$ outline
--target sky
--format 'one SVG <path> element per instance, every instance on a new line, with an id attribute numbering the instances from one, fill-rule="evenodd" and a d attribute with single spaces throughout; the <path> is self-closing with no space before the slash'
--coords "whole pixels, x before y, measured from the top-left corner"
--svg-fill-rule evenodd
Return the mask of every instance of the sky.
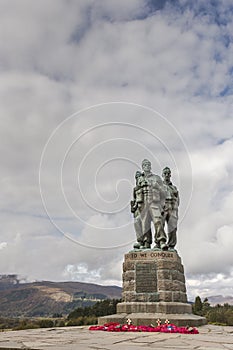
<path id="1" fill-rule="evenodd" d="M 231 0 L 157 0 L 98 0 L 65 0 L 35 1 L 0 0 L 0 105 L 1 199 L 0 274 L 15 273 L 26 280 L 81 281 L 107 285 L 121 285 L 123 255 L 131 250 L 135 241 L 132 215 L 129 206 L 132 195 L 135 171 L 140 169 L 143 158 L 151 159 L 153 172 L 160 175 L 165 165 L 172 169 L 172 181 L 179 189 L 181 201 L 179 211 L 178 241 L 177 249 L 184 265 L 188 297 L 218 295 L 233 296 L 233 165 L 232 161 L 233 139 L 233 62 L 233 4 Z"/>

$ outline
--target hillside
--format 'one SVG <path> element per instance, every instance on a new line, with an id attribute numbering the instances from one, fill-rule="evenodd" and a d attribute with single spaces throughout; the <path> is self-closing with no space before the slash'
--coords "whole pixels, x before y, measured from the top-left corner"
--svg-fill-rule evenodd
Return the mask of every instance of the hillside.
<path id="1" fill-rule="evenodd" d="M 20 283 L 16 275 L 2 275 L 0 278 L 0 315 L 7 317 L 28 316 L 26 317 L 51 316 L 54 314 L 61 314 L 65 315 L 72 311 L 75 307 L 89 306 L 93 304 L 98 300 L 107 299 L 117 299 L 121 298 L 121 288 L 117 286 L 103 286 L 95 284 L 78 282 L 55 282 L 45 281 L 29 283 Z"/>
<path id="2" fill-rule="evenodd" d="M 92 306 L 97 300 L 110 299 L 120 299 L 122 290 L 119 286 L 104 286 L 90 283 L 76 282 L 58 282 L 44 281 L 28 283 L 21 283 L 16 275 L 0 275 L 0 317 L 29 317 L 50 316 L 57 314 L 67 315 L 77 307 Z M 233 305 L 233 297 L 231 296 L 226 297 L 219 295 L 215 296 L 208 296 L 208 300 L 211 305 L 222 304 L 227 303 Z"/>

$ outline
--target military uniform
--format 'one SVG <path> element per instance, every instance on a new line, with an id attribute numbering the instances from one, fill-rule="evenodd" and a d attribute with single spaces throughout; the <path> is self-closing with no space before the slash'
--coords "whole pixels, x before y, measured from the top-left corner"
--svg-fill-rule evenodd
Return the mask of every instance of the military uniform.
<path id="1" fill-rule="evenodd" d="M 151 222 L 153 222 L 155 230 L 155 242 L 158 248 L 165 248 L 167 238 L 163 226 L 163 208 L 165 204 L 165 200 L 167 195 L 166 190 L 160 177 L 152 173 L 146 175 L 144 174 L 139 178 L 138 183 L 142 188 L 143 194 L 143 203 L 141 207 L 140 214 L 141 221 L 142 225 L 142 231 L 143 235 L 147 234 L 151 228 Z"/>
<path id="2" fill-rule="evenodd" d="M 178 215 L 179 197 L 179 193 L 176 187 L 171 183 L 173 182 L 165 183 L 164 181 L 164 185 L 166 188 L 167 196 L 165 201 L 164 216 L 164 225 L 166 221 L 167 223 L 167 227 L 168 241 L 167 243 L 169 248 L 174 248 L 177 242 L 177 234 L 176 236 L 177 231 Z"/>

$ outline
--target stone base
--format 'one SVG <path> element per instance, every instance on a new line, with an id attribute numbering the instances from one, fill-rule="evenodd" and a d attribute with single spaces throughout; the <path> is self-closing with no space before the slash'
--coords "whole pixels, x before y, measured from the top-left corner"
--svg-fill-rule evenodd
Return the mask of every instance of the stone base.
<path id="1" fill-rule="evenodd" d="M 149 302 L 146 303 L 142 302 L 125 302 L 117 304 L 117 314 L 100 317 L 98 320 L 98 324 L 101 325 L 111 322 L 116 322 L 122 324 L 126 324 L 129 317 L 134 325 L 148 325 L 153 324 L 155 327 L 157 324 L 157 320 L 160 319 L 163 324 L 167 318 L 170 323 L 174 323 L 178 326 L 190 326 L 195 327 L 206 324 L 207 322 L 205 318 L 192 314 L 192 309 L 191 305 L 187 303 L 171 302 L 157 302 L 159 303 Z"/>
<path id="2" fill-rule="evenodd" d="M 122 298 L 123 302 L 137 302 L 146 303 L 155 302 L 172 302 L 187 303 L 187 299 L 185 282 L 184 269 L 180 258 L 177 252 L 173 251 L 160 251 L 147 249 L 149 250 L 126 253 L 123 265 L 123 289 Z"/>
<path id="3" fill-rule="evenodd" d="M 117 306 L 117 314 L 121 314 L 124 313 L 128 314 L 137 313 L 149 313 L 170 314 L 192 314 L 192 309 L 191 305 L 187 303 L 173 302 L 124 302 L 122 303 L 118 303 Z"/>
<path id="4" fill-rule="evenodd" d="M 178 326 L 187 326 L 196 327 L 207 324 L 206 318 L 191 314 L 181 314 L 147 313 L 133 313 L 129 314 L 123 313 L 120 314 L 111 315 L 100 317 L 98 320 L 98 324 L 101 325 L 111 322 L 116 322 L 122 324 L 127 324 L 127 319 L 131 319 L 133 325 L 150 325 L 157 326 L 157 320 L 160 319 L 163 324 L 167 318 L 171 324 L 172 323 Z"/>
<path id="5" fill-rule="evenodd" d="M 142 251 L 135 251 L 125 254 L 123 266 L 123 284 L 122 303 L 117 304 L 117 314 L 108 316 L 100 317 L 97 322 L 101 325 L 111 322 L 116 322 L 122 324 L 126 324 L 129 317 L 134 325 L 148 325 L 152 324 L 156 327 L 158 318 L 163 322 L 167 319 L 178 326 L 199 326 L 207 323 L 205 318 L 192 314 L 192 310 L 191 305 L 187 303 L 187 299 L 185 281 L 184 270 L 181 259 L 176 251 L 161 251 L 150 249 Z"/>

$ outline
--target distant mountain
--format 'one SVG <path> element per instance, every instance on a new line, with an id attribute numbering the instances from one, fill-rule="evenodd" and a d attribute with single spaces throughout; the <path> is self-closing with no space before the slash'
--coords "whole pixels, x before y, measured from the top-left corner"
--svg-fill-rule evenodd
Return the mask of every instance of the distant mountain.
<path id="1" fill-rule="evenodd" d="M 46 281 L 27 283 L 21 283 L 18 279 L 17 275 L 0 275 L 0 316 L 11 317 L 15 317 L 22 316 L 26 317 L 51 316 L 54 314 L 61 314 L 66 315 L 77 307 L 82 307 L 94 304 L 96 301 L 106 299 L 120 299 L 122 289 L 117 286 L 104 286 L 95 284 L 78 282 L 54 282 Z"/>
<path id="2" fill-rule="evenodd" d="M 66 315 L 78 307 L 83 307 L 93 305 L 96 301 L 106 299 L 121 299 L 122 288 L 115 286 L 104 286 L 90 283 L 76 282 L 56 282 L 46 281 L 27 283 L 21 283 L 17 275 L 0 275 L 0 317 L 28 317 L 51 316 L 55 314 L 59 314 Z M 222 304 L 227 303 L 233 305 L 233 296 L 226 296 L 218 295 L 216 296 L 208 296 L 208 300 L 211 305 Z"/>
<path id="3" fill-rule="evenodd" d="M 222 305 L 226 303 L 231 304 L 229 305 L 233 305 L 233 296 L 227 296 L 217 295 L 215 296 L 209 296 L 207 297 L 210 304 L 212 306 L 219 304 Z"/>

